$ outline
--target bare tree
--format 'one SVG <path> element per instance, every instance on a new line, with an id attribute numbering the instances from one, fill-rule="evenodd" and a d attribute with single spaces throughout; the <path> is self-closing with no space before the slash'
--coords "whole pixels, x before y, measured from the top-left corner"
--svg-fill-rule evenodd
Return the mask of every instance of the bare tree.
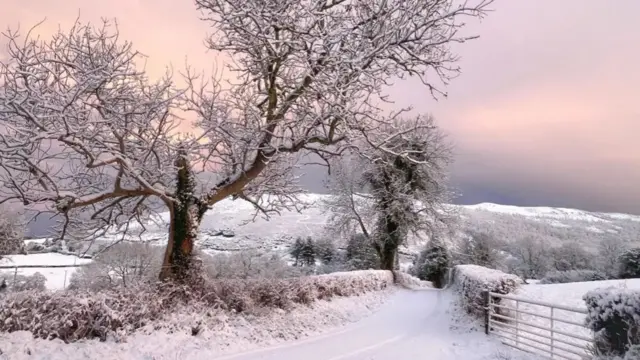
<path id="1" fill-rule="evenodd" d="M 97 289 L 111 287 L 129 287 L 152 281 L 153 277 L 152 272 L 158 270 L 159 266 L 159 260 L 162 256 L 161 249 L 148 243 L 136 242 L 125 242 L 115 244 L 93 258 L 93 262 L 81 268 L 73 274 L 70 284 L 71 287 L 80 288 Z"/>
<path id="2" fill-rule="evenodd" d="M 525 236 L 511 244 L 511 252 L 517 259 L 516 271 L 526 279 L 534 279 L 539 278 L 545 274 L 549 269 L 551 265 L 550 252 L 550 244 L 545 238 L 538 236 Z"/>
<path id="3" fill-rule="evenodd" d="M 458 250 L 465 263 L 478 265 L 491 268 L 498 269 L 502 260 L 499 251 L 503 244 L 501 244 L 498 240 L 488 233 L 472 231 L 460 240 L 460 246 Z"/>
<path id="4" fill-rule="evenodd" d="M 622 238 L 614 237 L 610 238 L 605 238 L 598 243 L 597 252 L 596 264 L 599 270 L 603 271 L 608 276 L 611 278 L 615 278 L 619 275 L 620 263 L 620 256 L 631 247 Z"/>
<path id="5" fill-rule="evenodd" d="M 16 199 L 30 206 L 63 214 L 66 219 L 60 233 L 67 236 L 72 229 L 97 228 L 125 234 L 133 220 L 143 226 L 145 215 L 154 210 L 152 199 L 156 199 L 170 210 L 169 240 L 160 278 L 186 278 L 201 217 L 211 206 L 228 197 L 248 200 L 265 216 L 296 205 L 295 179 L 291 172 L 297 152 L 311 152 L 328 161 L 365 139 L 369 146 L 402 157 L 391 145 L 395 135 L 376 136 L 395 115 L 383 112 L 377 105 L 385 98 L 384 88 L 396 77 L 417 76 L 434 95 L 445 93 L 426 74 L 446 83 L 459 72 L 449 44 L 474 38 L 459 35 L 462 16 L 481 17 L 492 0 L 480 0 L 474 5 L 453 5 L 453 0 L 345 0 L 317 1 L 271 0 L 247 2 L 240 0 L 195 0 L 199 11 L 215 30 L 208 42 L 209 48 L 227 54 L 234 60 L 226 66 L 235 79 L 226 88 L 216 81 L 204 82 L 191 68 L 186 70 L 187 89 L 176 89 L 169 72 L 162 80 L 151 82 L 140 68 L 141 56 L 128 42 L 122 42 L 107 22 L 101 29 L 78 23 L 68 32 L 60 32 L 47 42 L 8 31 L 8 60 L 0 65 L 0 119 L 5 126 L 0 141 L 0 162 L 4 199 Z M 178 108 L 196 117 L 194 134 L 175 136 L 180 121 Z M 195 172 L 214 172 L 216 182 L 205 188 Z"/>
<path id="6" fill-rule="evenodd" d="M 436 127 L 432 117 L 419 116 L 413 119 L 401 119 L 393 122 L 380 134 L 394 134 L 393 146 L 384 151 L 371 147 L 369 151 L 363 152 L 359 165 L 342 171 L 332 185 L 336 197 L 325 202 L 330 214 L 330 225 L 343 231 L 359 230 L 372 241 L 379 256 L 382 269 L 394 269 L 399 246 L 405 242 L 407 235 L 411 232 L 417 235 L 421 234 L 431 237 L 447 224 L 450 214 L 446 206 L 451 194 L 447 185 L 448 166 L 452 158 L 451 148 L 440 129 Z"/>

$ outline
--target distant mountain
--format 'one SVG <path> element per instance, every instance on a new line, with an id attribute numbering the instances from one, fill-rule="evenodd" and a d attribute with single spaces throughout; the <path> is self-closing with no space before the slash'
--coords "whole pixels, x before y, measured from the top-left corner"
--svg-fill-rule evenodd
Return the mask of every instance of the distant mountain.
<path id="1" fill-rule="evenodd" d="M 564 241 L 578 241 L 592 248 L 597 242 L 612 238 L 622 239 L 629 243 L 640 241 L 640 216 L 615 213 L 603 213 L 564 208 L 540 207 L 523 207 L 485 203 L 474 205 L 451 205 L 460 212 L 460 231 L 483 231 L 507 242 L 528 235 L 543 236 L 558 244 Z M 241 200 L 224 200 L 217 204 L 206 214 L 201 227 L 200 247 L 214 251 L 234 251 L 257 248 L 268 251 L 273 250 L 283 250 L 297 237 L 320 237 L 326 229 L 327 217 L 321 206 L 322 199 L 331 195 L 309 194 L 302 198 L 313 205 L 301 212 L 285 211 L 266 220 L 259 215 L 254 219 L 255 212 L 250 204 Z M 151 225 L 141 238 L 163 242 L 166 238 L 166 226 Z M 414 239 L 407 250 L 415 253 L 423 241 Z M 165 213 L 160 216 L 166 221 L 169 214 Z"/>

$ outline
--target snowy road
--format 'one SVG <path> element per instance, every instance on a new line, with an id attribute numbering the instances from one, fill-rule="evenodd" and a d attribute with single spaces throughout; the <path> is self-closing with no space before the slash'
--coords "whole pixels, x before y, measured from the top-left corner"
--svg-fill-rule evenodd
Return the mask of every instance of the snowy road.
<path id="1" fill-rule="evenodd" d="M 450 327 L 450 304 L 453 294 L 449 291 L 427 290 L 418 291 L 400 290 L 374 315 L 337 332 L 275 347 L 221 357 L 217 360 L 295 360 L 299 359 L 312 360 L 397 360 L 428 359 L 432 360 L 475 359 L 495 359 L 498 352 L 512 354 L 512 359 L 531 359 L 523 354 L 513 353 L 479 332 L 463 333 L 453 333 Z"/>

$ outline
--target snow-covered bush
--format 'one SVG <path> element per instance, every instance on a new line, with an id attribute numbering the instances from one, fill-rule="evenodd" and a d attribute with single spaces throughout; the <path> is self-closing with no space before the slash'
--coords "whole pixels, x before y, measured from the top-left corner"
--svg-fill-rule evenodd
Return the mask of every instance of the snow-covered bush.
<path id="1" fill-rule="evenodd" d="M 427 245 L 425 249 L 421 252 L 413 268 L 413 274 L 419 278 L 419 279 L 432 282 L 436 287 L 441 288 L 443 284 L 443 279 L 450 264 L 450 258 L 446 247 L 443 242 L 435 239 L 432 239 Z"/>
<path id="2" fill-rule="evenodd" d="M 619 276 L 621 279 L 634 278 L 640 278 L 640 248 L 634 248 L 626 251 L 621 255 L 619 261 L 620 267 L 620 271 Z"/>
<path id="3" fill-rule="evenodd" d="M 190 285 L 174 285 L 169 283 L 141 284 L 136 287 L 113 287 L 98 291 L 74 290 L 62 292 L 36 292 L 30 291 L 10 293 L 0 299 L 0 332 L 30 331 L 37 337 L 48 339 L 59 338 L 68 342 L 88 338 L 106 339 L 110 335 L 126 335 L 157 320 L 171 316 L 179 306 L 188 306 L 189 311 L 206 313 L 207 309 L 216 308 L 229 311 L 242 312 L 258 307 L 287 309 L 295 304 L 308 304 L 320 299 L 328 299 L 338 296 L 352 296 L 388 288 L 393 282 L 393 274 L 388 271 L 357 271 L 344 273 L 285 279 L 264 279 L 205 281 Z"/>
<path id="4" fill-rule="evenodd" d="M 39 291 L 43 291 L 46 289 L 45 285 L 47 280 L 45 276 L 38 272 L 37 272 L 32 275 L 28 276 L 22 275 L 13 276 L 15 275 L 8 276 L 4 278 L 0 277 L 0 284 L 4 284 L 4 290 L 17 292 L 22 291 L 34 290 Z M 3 290 L 1 287 L 0 291 Z"/>
<path id="5" fill-rule="evenodd" d="M 505 273 L 499 270 L 491 269 L 476 265 L 457 265 L 454 269 L 454 281 L 455 289 L 459 296 L 459 300 L 464 308 L 471 314 L 482 317 L 484 305 L 483 291 L 488 291 L 501 294 L 508 294 L 516 290 L 518 286 L 522 284 L 522 279 L 515 275 Z M 491 300 L 496 303 L 500 302 L 500 298 L 495 298 Z"/>
<path id="6" fill-rule="evenodd" d="M 543 279 L 540 280 L 539 284 L 546 284 L 567 283 L 576 282 L 597 281 L 606 280 L 609 278 L 603 273 L 598 271 L 592 270 L 569 270 L 567 271 L 556 271 L 548 272 Z"/>
<path id="7" fill-rule="evenodd" d="M 122 242 L 114 245 L 94 256 L 93 261 L 72 274 L 69 287 L 73 289 L 80 289 L 97 290 L 112 287 L 120 287 L 137 286 L 142 283 L 156 280 L 162 261 L 162 248 L 146 243 L 128 242 Z"/>
<path id="8" fill-rule="evenodd" d="M 262 278 L 281 278 L 297 276 L 301 273 L 298 269 L 288 266 L 285 260 L 275 254 L 264 254 L 254 250 L 248 250 L 227 254 L 217 254 L 212 256 L 203 253 L 198 255 L 202 260 L 207 276 L 212 279 L 239 279 Z"/>
<path id="9" fill-rule="evenodd" d="M 603 288 L 590 291 L 583 296 L 588 312 L 586 322 L 586 326 L 595 332 L 595 350 L 599 355 L 622 356 L 629 352 L 631 347 L 635 345 L 640 345 L 640 290 L 636 290 L 617 288 Z"/>

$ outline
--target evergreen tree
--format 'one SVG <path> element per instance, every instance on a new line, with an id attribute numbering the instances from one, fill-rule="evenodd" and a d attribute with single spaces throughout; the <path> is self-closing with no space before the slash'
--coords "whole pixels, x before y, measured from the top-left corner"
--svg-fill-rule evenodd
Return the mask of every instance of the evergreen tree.
<path id="1" fill-rule="evenodd" d="M 301 248 L 300 259 L 303 265 L 307 266 L 311 266 L 315 265 L 316 253 L 315 244 L 311 237 L 308 237 Z"/>
<path id="2" fill-rule="evenodd" d="M 315 247 L 316 255 L 318 259 L 321 263 L 326 265 L 331 263 L 335 260 L 336 256 L 336 252 L 335 244 L 329 239 L 325 239 L 316 242 Z"/>
<path id="3" fill-rule="evenodd" d="M 446 247 L 442 242 L 437 239 L 432 239 L 421 253 L 414 267 L 415 275 L 422 280 L 430 281 L 434 283 L 434 286 L 441 288 L 443 285 L 442 281 L 450 264 L 450 258 Z"/>
<path id="4" fill-rule="evenodd" d="M 302 239 L 303 238 L 298 237 L 290 248 L 289 253 L 294 260 L 294 266 L 299 266 L 300 264 L 301 255 L 304 247 L 304 243 Z"/>
<path id="5" fill-rule="evenodd" d="M 358 233 L 350 237 L 347 244 L 346 253 L 347 262 L 351 268 L 357 270 L 376 269 L 380 269 L 380 259 L 372 243 L 364 234 Z"/>

